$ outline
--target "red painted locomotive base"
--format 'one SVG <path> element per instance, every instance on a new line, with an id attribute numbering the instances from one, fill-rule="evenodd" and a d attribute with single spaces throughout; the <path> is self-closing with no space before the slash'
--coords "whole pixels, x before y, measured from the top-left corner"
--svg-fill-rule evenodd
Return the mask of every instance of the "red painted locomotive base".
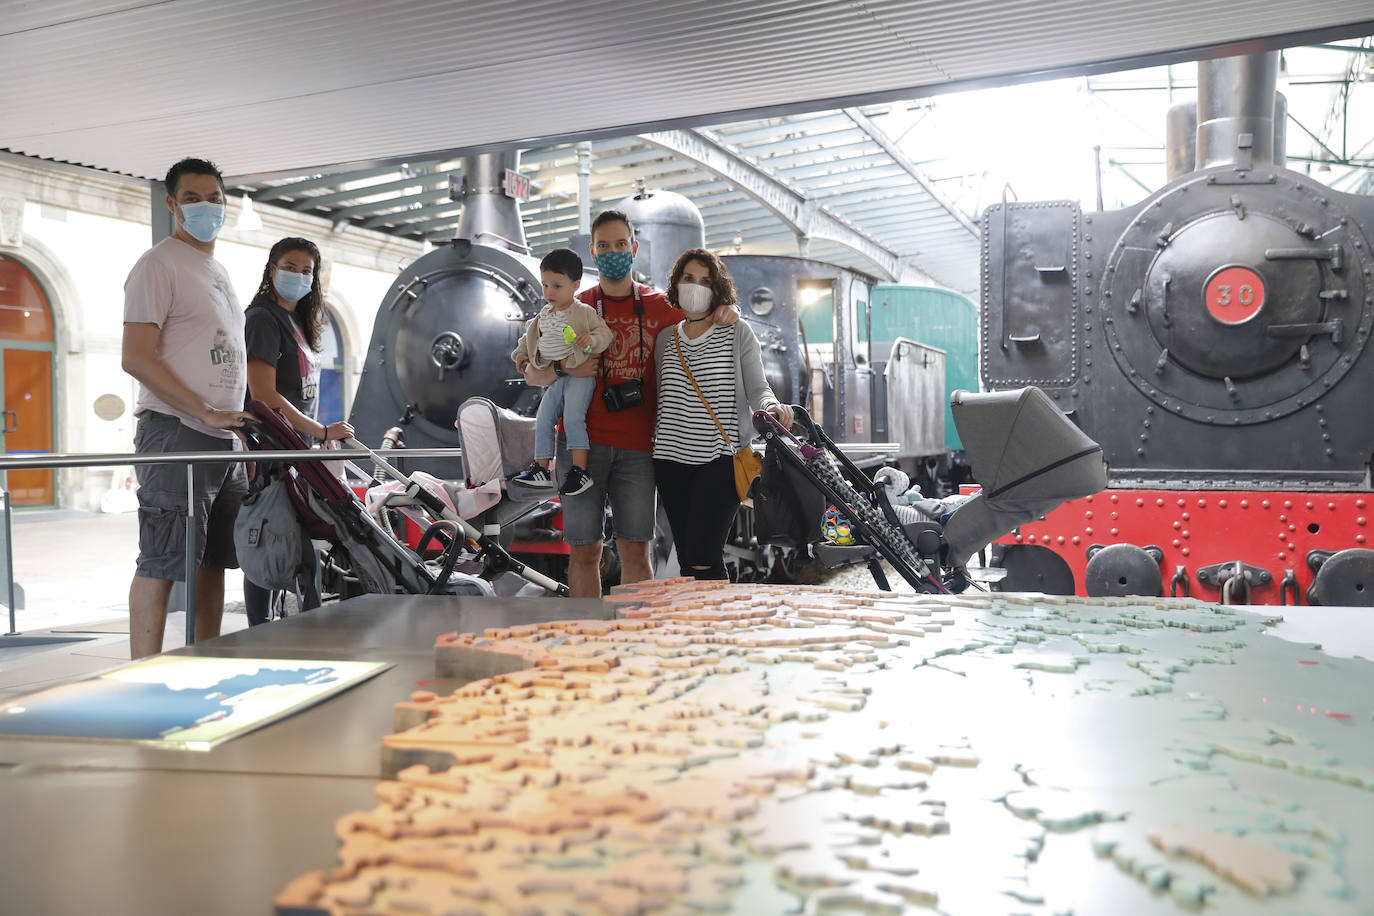
<path id="1" fill-rule="evenodd" d="M 995 543 L 1006 545 L 1033 545 L 1051 550 L 1067 563 L 1077 595 L 1083 595 L 1090 547 L 1131 544 L 1141 547 L 1157 546 L 1164 556 L 1160 564 L 1162 591 L 1167 595 L 1178 567 L 1183 567 L 1188 593 L 1208 601 L 1222 598 L 1218 585 L 1199 581 L 1198 569 L 1239 561 L 1270 573 L 1267 583 L 1253 585 L 1248 604 L 1294 604 L 1292 586 L 1282 598 L 1279 590 L 1290 570 L 1297 587 L 1298 603 L 1308 604 L 1307 593 L 1316 576 L 1306 560 L 1310 551 L 1334 552 L 1350 548 L 1369 548 L 1369 493 L 1326 493 L 1286 491 L 1113 489 L 1062 505 L 1039 522 L 1024 525 Z M 1181 582 L 1175 587 L 1180 597 L 1184 592 Z"/>

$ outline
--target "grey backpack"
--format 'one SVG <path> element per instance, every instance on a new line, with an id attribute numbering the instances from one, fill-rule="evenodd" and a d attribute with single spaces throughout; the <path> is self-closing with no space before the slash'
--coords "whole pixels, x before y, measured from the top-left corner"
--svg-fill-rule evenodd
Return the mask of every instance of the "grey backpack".
<path id="1" fill-rule="evenodd" d="M 234 539 L 238 562 L 245 577 L 260 586 L 270 589 L 296 589 L 298 576 L 303 571 L 304 559 L 312 548 L 293 506 L 287 479 L 279 477 L 260 490 L 254 491 L 244 499 L 235 523 Z"/>

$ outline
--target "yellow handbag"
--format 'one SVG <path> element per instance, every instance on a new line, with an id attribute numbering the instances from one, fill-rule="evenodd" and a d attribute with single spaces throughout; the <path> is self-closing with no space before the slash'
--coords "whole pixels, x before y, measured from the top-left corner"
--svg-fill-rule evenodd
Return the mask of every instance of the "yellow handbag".
<path id="1" fill-rule="evenodd" d="M 738 498 L 742 501 L 748 498 L 749 487 L 761 471 L 761 459 L 756 455 L 751 447 L 747 446 L 733 451 L 733 464 L 735 484 Z M 685 360 L 680 343 L 678 328 L 674 327 L 674 342 L 681 365 L 698 396 L 712 418 L 728 446 L 733 449 L 733 441 L 717 417 L 694 378 Z"/>

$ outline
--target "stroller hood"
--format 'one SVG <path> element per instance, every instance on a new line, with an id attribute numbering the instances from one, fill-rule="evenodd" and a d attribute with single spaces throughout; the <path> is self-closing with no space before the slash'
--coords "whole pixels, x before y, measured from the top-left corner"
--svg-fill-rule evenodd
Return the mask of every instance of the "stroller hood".
<path id="1" fill-rule="evenodd" d="M 1019 525 L 1034 520 L 1068 500 L 1094 494 L 1106 487 L 1106 469 L 1100 446 L 1075 426 L 1039 388 L 1029 387 L 1016 390 L 978 394 L 957 390 L 951 397 L 951 409 L 975 477 L 983 486 L 982 491 L 961 505 L 945 525 L 950 565 L 964 566 L 970 556 Z"/>

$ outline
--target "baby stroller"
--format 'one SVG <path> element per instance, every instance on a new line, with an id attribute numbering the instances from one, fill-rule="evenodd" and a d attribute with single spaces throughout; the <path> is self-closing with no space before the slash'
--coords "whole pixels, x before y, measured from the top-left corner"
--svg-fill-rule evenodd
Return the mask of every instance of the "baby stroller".
<path id="1" fill-rule="evenodd" d="M 939 518 L 912 518 L 912 513 L 899 514 L 888 499 L 886 487 L 853 464 L 800 406 L 792 409 L 804 435 L 800 439 L 767 412 L 755 412 L 754 425 L 766 441 L 763 468 L 752 488 L 759 542 L 809 550 L 828 567 L 858 560 L 866 561 L 878 587 L 889 591 L 889 584 L 878 559 L 884 559 L 918 593 L 957 593 L 969 585 L 965 567 L 969 558 L 1005 533 L 1052 510 L 1062 502 L 1099 492 L 1107 485 L 1101 447 L 1076 427 L 1039 388 L 980 394 L 957 390 L 951 397 L 952 412 L 976 479 L 983 483 L 983 490 Z M 826 500 L 848 519 L 855 543 L 851 545 L 817 543 Z"/>
<path id="2" fill-rule="evenodd" d="M 494 595 L 490 579 L 509 570 L 524 575 L 524 566 L 508 556 L 497 542 L 462 518 L 454 507 L 455 501 L 435 492 L 393 467 L 382 456 L 350 438 L 341 458 L 351 453 L 369 458 L 380 474 L 398 482 L 408 506 L 422 508 L 427 524 L 414 550 L 371 514 L 353 492 L 321 462 L 302 462 L 294 465 L 268 460 L 262 469 L 287 481 L 293 509 L 309 537 L 329 544 L 324 560 L 325 576 L 346 586 L 336 590 L 347 596 L 360 593 Z M 251 401 L 248 410 L 256 419 L 244 432 L 250 449 L 261 452 L 306 449 L 306 444 L 278 411 L 259 401 Z M 567 593 L 561 584 L 531 573 L 531 581 L 550 591 Z M 433 562 L 423 559 L 425 548 L 433 542 L 441 551 Z M 369 476 L 350 463 L 351 468 L 365 478 Z"/>

